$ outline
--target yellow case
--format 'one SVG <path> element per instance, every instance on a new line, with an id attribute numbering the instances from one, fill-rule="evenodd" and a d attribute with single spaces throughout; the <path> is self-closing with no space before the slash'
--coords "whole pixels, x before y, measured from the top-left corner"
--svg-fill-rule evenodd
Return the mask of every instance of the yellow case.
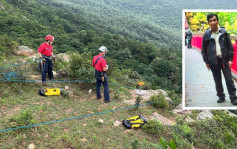
<path id="1" fill-rule="evenodd" d="M 136 120 L 140 118 L 139 116 L 135 116 L 135 117 L 128 118 L 127 120 L 132 121 Z"/>
<path id="2" fill-rule="evenodd" d="M 127 120 L 132 124 L 131 127 L 132 128 L 138 128 L 142 126 L 142 124 L 143 126 L 145 122 L 146 124 L 146 120 L 140 115 L 138 116 L 132 117 L 128 119 Z"/>
<path id="3" fill-rule="evenodd" d="M 54 88 L 50 89 L 48 87 L 45 91 L 45 95 L 47 96 L 52 95 L 60 95 L 60 88 Z"/>

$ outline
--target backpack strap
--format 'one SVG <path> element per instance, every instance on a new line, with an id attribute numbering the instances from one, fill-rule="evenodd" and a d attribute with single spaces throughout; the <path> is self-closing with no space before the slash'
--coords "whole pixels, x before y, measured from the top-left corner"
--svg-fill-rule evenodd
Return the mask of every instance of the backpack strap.
<path id="1" fill-rule="evenodd" d="M 103 57 L 103 56 L 100 56 L 95 62 L 95 66 L 101 57 L 102 59 Z"/>

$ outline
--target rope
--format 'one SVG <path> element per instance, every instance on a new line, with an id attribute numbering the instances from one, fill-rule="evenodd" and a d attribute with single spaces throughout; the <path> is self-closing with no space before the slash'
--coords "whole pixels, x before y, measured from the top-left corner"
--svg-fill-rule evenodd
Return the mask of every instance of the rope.
<path id="1" fill-rule="evenodd" d="M 79 80 L 63 81 L 43 81 L 27 80 L 11 80 L 12 74 L 8 74 L 7 79 L 6 76 L 5 77 L 6 79 L 0 79 L 0 83 L 2 81 L 17 82 L 35 83 L 45 82 L 46 83 L 59 83 L 66 82 L 64 83 L 77 82 L 93 82 L 95 81 L 87 80 Z M 33 63 L 41 60 L 42 59 L 38 59 L 36 60 L 23 63 L 16 64 L 7 66 L 1 67 L 0 68 L 1 69 L 12 67 L 13 67 L 26 64 L 31 63 Z M 135 88 L 126 86 L 113 83 L 108 83 L 115 86 L 123 87 L 131 89 L 137 89 Z M 15 78 L 17 77 L 13 77 L 17 75 L 16 74 L 12 77 Z"/>
<path id="2" fill-rule="evenodd" d="M 70 83 L 77 82 L 81 83 L 83 82 L 92 83 L 96 81 L 94 80 L 73 80 L 65 81 L 67 80 L 63 81 L 43 81 L 37 80 L 39 81 L 33 80 L 12 80 L 0 79 L 0 82 L 17 82 L 32 83 L 43 83 L 41 82 L 50 83 Z M 122 87 L 130 89 L 137 89 L 132 87 L 116 84 L 114 83 L 108 83 L 111 85 L 115 86 Z"/>
<path id="3" fill-rule="evenodd" d="M 0 67 L 0 69 L 9 68 L 9 67 L 13 67 L 26 64 L 31 63 L 33 63 L 41 60 L 42 59 L 38 59 L 36 60 L 23 63 L 16 64 L 12 65 L 4 66 L 5 67 Z"/>
<path id="4" fill-rule="evenodd" d="M 0 132 L 5 132 L 7 131 L 19 129 L 32 127 L 42 125 L 54 123 L 60 122 L 68 120 L 77 119 L 82 118 L 89 117 L 97 115 L 104 114 L 117 111 L 124 110 L 131 108 L 143 106 L 153 104 L 151 103 L 144 103 L 146 104 L 142 104 L 128 107 L 118 109 L 105 111 L 103 112 L 96 113 L 85 115 L 80 116 L 76 117 L 75 117 L 64 119 L 53 121 L 52 121 L 41 123 L 30 125 L 23 126 L 19 127 L 6 129 L 0 130 Z"/>
<path id="5" fill-rule="evenodd" d="M 38 83 L 42 82 L 49 83 L 56 83 L 61 82 L 59 83 L 66 82 L 66 83 L 69 82 L 67 83 L 74 82 L 93 82 L 95 81 L 87 80 L 73 80 L 65 81 L 67 80 L 63 81 L 43 81 L 37 80 L 39 81 L 35 80 L 12 80 L 0 79 L 0 81 L 9 82 L 18 82 L 33 83 Z"/>

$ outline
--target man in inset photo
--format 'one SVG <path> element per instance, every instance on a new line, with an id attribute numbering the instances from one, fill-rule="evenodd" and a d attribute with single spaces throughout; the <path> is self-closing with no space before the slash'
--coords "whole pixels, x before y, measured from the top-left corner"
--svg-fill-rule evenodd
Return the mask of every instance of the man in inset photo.
<path id="1" fill-rule="evenodd" d="M 230 98 L 232 104 L 237 105 L 236 94 L 236 88 L 232 79 L 231 69 L 233 61 L 233 49 L 231 41 L 229 37 L 229 36 L 224 28 L 219 27 L 219 20 L 217 15 L 212 13 L 207 15 L 207 20 L 210 27 L 210 28 L 206 30 L 203 36 L 202 43 L 202 52 L 203 59 L 206 64 L 206 67 L 212 71 L 213 76 L 215 83 L 217 95 L 219 98 L 216 103 L 221 103 L 225 101 L 225 96 L 222 81 L 221 71 L 222 71 L 225 79 L 227 88 Z"/>

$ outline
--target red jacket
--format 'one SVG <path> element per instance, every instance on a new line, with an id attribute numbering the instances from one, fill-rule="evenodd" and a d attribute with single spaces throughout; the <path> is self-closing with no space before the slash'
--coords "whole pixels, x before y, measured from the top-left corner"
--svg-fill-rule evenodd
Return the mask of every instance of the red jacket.
<path id="1" fill-rule="evenodd" d="M 102 57 L 100 58 L 96 64 L 95 66 L 96 59 L 97 60 L 100 56 L 104 56 L 101 54 L 94 56 L 92 63 L 92 66 L 95 67 L 96 70 L 99 71 L 103 71 L 103 67 L 106 67 L 106 60 Z"/>
<path id="2" fill-rule="evenodd" d="M 53 51 L 53 49 L 52 45 L 48 45 L 45 41 L 45 43 L 42 43 L 39 47 L 37 51 L 44 55 L 49 56 L 51 56 Z"/>

